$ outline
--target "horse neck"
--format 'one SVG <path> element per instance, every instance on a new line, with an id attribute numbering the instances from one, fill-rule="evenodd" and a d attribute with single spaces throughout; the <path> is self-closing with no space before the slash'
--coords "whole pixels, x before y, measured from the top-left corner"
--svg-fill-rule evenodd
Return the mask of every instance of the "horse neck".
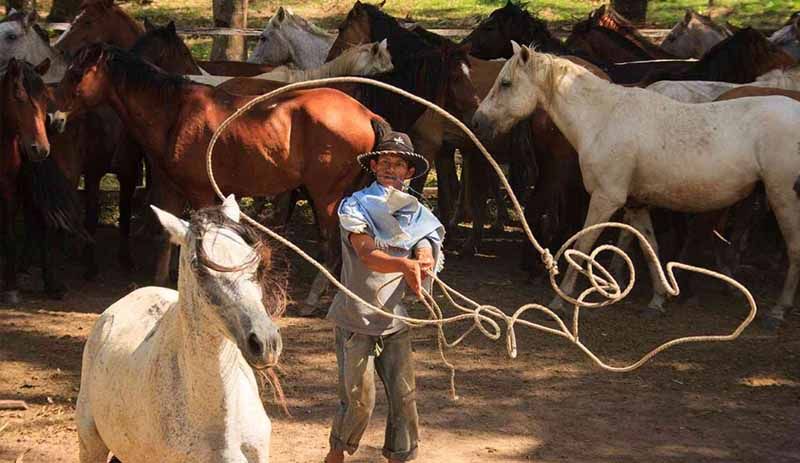
<path id="1" fill-rule="evenodd" d="M 299 26 L 295 28 L 291 28 L 293 37 L 291 41 L 293 59 L 296 65 L 301 69 L 308 70 L 316 68 L 325 63 L 329 51 L 336 37 L 323 35 L 318 33 L 306 31 Z"/>
<path id="2" fill-rule="evenodd" d="M 187 403 L 186 409 L 191 414 L 191 410 L 202 410 L 203 414 L 192 417 L 199 422 L 208 422 L 218 420 L 228 407 L 226 392 L 229 384 L 237 378 L 235 374 L 241 361 L 241 354 L 237 346 L 219 327 L 220 322 L 212 315 L 205 299 L 201 295 L 201 291 L 188 259 L 182 256 L 179 271 L 178 292 L 179 296 L 174 315 L 169 320 L 164 332 L 178 360 L 179 372 L 183 377 L 181 382 L 193 393 L 184 395 L 191 403 Z"/>
<path id="3" fill-rule="evenodd" d="M 170 135 L 176 123 L 187 95 L 188 88 L 184 88 L 172 95 L 166 101 L 163 92 L 153 88 L 142 88 L 135 90 L 127 90 L 123 83 L 113 82 L 109 102 L 125 125 L 132 133 L 140 144 L 152 154 L 162 158 L 168 155 Z M 166 105 L 175 109 L 168 111 L 154 111 L 154 108 L 161 108 Z"/>
<path id="4" fill-rule="evenodd" d="M 610 84 L 567 60 L 558 58 L 550 58 L 547 65 L 548 69 L 542 82 L 537 82 L 538 91 L 542 105 L 556 125 L 579 154 L 589 147 L 596 136 L 607 124 L 608 117 L 622 99 L 624 89 Z M 562 75 L 556 75 L 556 66 L 565 68 Z"/>
<path id="5" fill-rule="evenodd" d="M 351 53 L 346 52 L 316 68 L 304 70 L 304 76 L 303 80 L 308 80 L 342 76 L 350 75 L 354 75 L 356 59 L 359 53 Z"/>

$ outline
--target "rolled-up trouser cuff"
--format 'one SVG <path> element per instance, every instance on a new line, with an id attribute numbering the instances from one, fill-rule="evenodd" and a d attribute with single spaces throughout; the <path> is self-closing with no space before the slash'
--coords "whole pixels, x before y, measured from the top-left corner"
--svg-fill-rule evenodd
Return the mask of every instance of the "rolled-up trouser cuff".
<path id="1" fill-rule="evenodd" d="M 400 452 L 394 452 L 387 449 L 383 449 L 382 453 L 385 458 L 400 461 L 410 461 L 416 459 L 417 455 L 418 447 L 414 447 L 414 448 L 408 451 Z"/>
<path id="2" fill-rule="evenodd" d="M 330 448 L 333 450 L 342 450 L 347 452 L 348 454 L 352 455 L 358 450 L 358 445 L 349 445 L 345 443 L 339 439 L 333 436 L 330 436 L 329 441 Z"/>

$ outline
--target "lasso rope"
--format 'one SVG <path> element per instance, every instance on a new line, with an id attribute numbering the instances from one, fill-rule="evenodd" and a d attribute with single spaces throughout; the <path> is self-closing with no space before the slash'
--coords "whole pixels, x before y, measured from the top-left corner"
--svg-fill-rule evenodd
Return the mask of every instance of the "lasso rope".
<path id="1" fill-rule="evenodd" d="M 358 77 L 337 77 L 293 83 L 254 98 L 223 121 L 212 136 L 207 151 L 207 172 L 214 191 L 221 200 L 225 198 L 214 177 L 212 166 L 213 149 L 219 137 L 232 122 L 257 104 L 283 93 L 311 87 L 344 83 L 357 83 L 371 85 L 399 94 L 434 111 L 461 129 L 479 149 L 495 171 L 507 192 L 528 239 L 539 253 L 550 276 L 551 285 L 557 295 L 574 306 L 571 331 L 559 316 L 543 305 L 532 303 L 521 306 L 510 317 L 495 306 L 476 302 L 446 284 L 433 273 L 427 272 L 442 290 L 448 301 L 462 314 L 446 317 L 432 295 L 423 289 L 422 301 L 431 315 L 431 319 L 421 319 L 389 313 L 367 302 L 342 284 L 327 268 L 290 241 L 242 213 L 242 218 L 295 252 L 315 267 L 343 293 L 388 318 L 399 320 L 416 327 L 433 326 L 437 327 L 437 340 L 442 359 L 450 369 L 451 394 L 455 399 L 454 368 L 444 357 L 444 347 L 455 347 L 476 329 L 493 341 L 502 337 L 502 330 L 496 319 L 505 322 L 507 352 L 514 359 L 518 351 L 515 328 L 518 324 L 563 337 L 575 345 L 600 367 L 612 372 L 627 372 L 637 369 L 657 354 L 673 346 L 689 343 L 730 341 L 736 339 L 755 317 L 757 306 L 750 292 L 739 282 L 723 274 L 706 269 L 676 262 L 667 263 L 665 272 L 655 252 L 645 237 L 636 229 L 626 224 L 609 222 L 592 225 L 580 231 L 567 240 L 554 256 L 536 240 L 526 220 L 521 206 L 499 165 L 470 129 L 442 108 L 406 91 L 375 80 Z M 613 366 L 604 362 L 579 340 L 579 317 L 581 308 L 598 308 L 618 302 L 629 294 L 635 284 L 635 269 L 629 256 L 618 247 L 606 244 L 597 247 L 589 254 L 568 248 L 580 237 L 594 230 L 611 227 L 632 233 L 640 242 L 647 258 L 658 264 L 658 279 L 672 297 L 680 293 L 673 269 L 685 270 L 720 279 L 742 292 L 751 308 L 747 316 L 730 334 L 690 336 L 670 340 L 647 353 L 637 361 L 624 366 Z M 562 292 L 555 279 L 559 272 L 556 261 L 563 255 L 567 263 L 589 279 L 591 286 L 574 298 Z M 606 251 L 617 254 L 627 265 L 631 277 L 628 285 L 622 288 L 607 269 L 596 261 L 598 254 Z M 470 319 L 473 324 L 453 341 L 448 341 L 443 330 L 444 325 Z M 529 310 L 539 310 L 557 322 L 557 329 L 522 319 L 522 315 Z M 603 300 L 589 303 L 588 297 L 598 294 Z"/>

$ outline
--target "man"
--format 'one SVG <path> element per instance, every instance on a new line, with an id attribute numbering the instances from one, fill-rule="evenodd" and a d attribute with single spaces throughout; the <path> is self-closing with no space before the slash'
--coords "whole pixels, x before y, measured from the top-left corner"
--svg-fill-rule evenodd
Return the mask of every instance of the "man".
<path id="1" fill-rule="evenodd" d="M 376 182 L 343 200 L 338 210 L 342 240 L 342 283 L 357 295 L 386 312 L 403 316 L 408 315 L 402 301 L 407 287 L 419 298 L 424 283 L 430 288 L 432 278 L 426 278 L 426 271 L 436 272 L 443 266 L 442 243 L 445 229 L 435 216 L 414 197 L 404 192 L 404 182 L 427 173 L 428 162 L 415 152 L 408 136 L 398 132 L 389 132 L 379 143 L 374 152 L 359 155 L 358 162 L 376 176 Z M 339 292 L 334 299 L 327 316 L 335 325 L 335 339 L 338 370 L 338 392 L 340 404 L 333 422 L 326 463 L 344 462 L 344 452 L 354 453 L 368 424 L 375 402 L 375 369 L 383 382 L 389 405 L 383 452 L 389 462 L 409 461 L 416 457 L 418 444 L 418 419 L 415 397 L 415 376 L 409 328 L 405 323 L 385 316 Z"/>

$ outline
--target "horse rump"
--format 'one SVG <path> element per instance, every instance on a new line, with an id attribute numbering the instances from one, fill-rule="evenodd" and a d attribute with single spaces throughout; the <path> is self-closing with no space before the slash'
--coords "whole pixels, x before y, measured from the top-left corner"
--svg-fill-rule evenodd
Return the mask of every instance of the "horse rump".
<path id="1" fill-rule="evenodd" d="M 23 161 L 20 172 L 20 188 L 24 198 L 42 220 L 46 228 L 52 230 L 62 230 L 73 235 L 86 242 L 94 241 L 85 228 L 81 219 L 81 211 L 76 192 L 52 157 L 48 157 L 41 162 Z"/>

